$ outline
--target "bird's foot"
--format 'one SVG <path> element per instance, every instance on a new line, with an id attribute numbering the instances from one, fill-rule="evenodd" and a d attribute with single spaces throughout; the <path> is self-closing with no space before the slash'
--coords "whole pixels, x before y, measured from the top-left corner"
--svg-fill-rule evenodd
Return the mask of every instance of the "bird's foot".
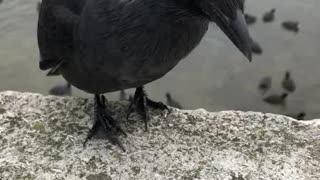
<path id="1" fill-rule="evenodd" d="M 122 133 L 123 135 L 128 136 L 127 135 L 118 123 L 118 122 L 111 117 L 111 112 L 109 112 L 106 108 L 105 102 L 106 100 L 104 96 L 102 95 L 95 95 L 94 119 L 95 121 L 93 126 L 90 130 L 83 145 L 85 146 L 88 140 L 89 140 L 96 134 L 97 134 L 99 128 L 102 127 L 104 130 L 107 136 L 108 140 L 112 143 L 117 145 L 124 151 L 126 150 L 118 138 L 118 133 Z"/>
<path id="2" fill-rule="evenodd" d="M 130 114 L 135 110 L 141 115 L 145 124 L 145 130 L 147 131 L 148 126 L 147 125 L 148 121 L 150 120 L 149 107 L 156 109 L 165 110 L 171 111 L 170 110 L 166 105 L 165 105 L 161 102 L 157 102 L 153 101 L 148 98 L 146 93 L 143 88 L 144 87 L 137 87 L 136 90 L 134 97 L 131 101 L 129 108 L 128 114 L 127 115 L 127 119 L 129 119 Z"/>

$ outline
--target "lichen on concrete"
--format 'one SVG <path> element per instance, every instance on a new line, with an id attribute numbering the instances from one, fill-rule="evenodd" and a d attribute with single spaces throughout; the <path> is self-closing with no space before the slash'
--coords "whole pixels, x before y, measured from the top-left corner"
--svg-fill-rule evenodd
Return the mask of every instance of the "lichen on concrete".
<path id="1" fill-rule="evenodd" d="M 320 178 L 320 120 L 305 121 L 301 122 L 284 116 L 251 112 L 228 111 L 212 113 L 201 109 L 193 111 L 183 111 L 175 109 L 170 113 L 152 110 L 148 133 L 144 131 L 143 123 L 139 116 L 135 114 L 127 121 L 125 117 L 128 106 L 128 102 L 108 102 L 108 108 L 115 113 L 113 117 L 118 120 L 128 134 L 127 138 L 120 136 L 121 140 L 126 148 L 127 152 L 122 152 L 120 148 L 111 144 L 102 133 L 90 141 L 84 149 L 83 142 L 92 124 L 92 100 L 72 97 L 65 97 L 43 96 L 39 94 L 11 92 L 0 92 L 0 179 L 7 180 L 34 180 L 57 180 L 64 179 L 71 180 L 75 179 L 90 180 L 137 179 L 196 179 L 263 180 L 268 179 L 299 180 L 304 179 L 315 180 Z"/>

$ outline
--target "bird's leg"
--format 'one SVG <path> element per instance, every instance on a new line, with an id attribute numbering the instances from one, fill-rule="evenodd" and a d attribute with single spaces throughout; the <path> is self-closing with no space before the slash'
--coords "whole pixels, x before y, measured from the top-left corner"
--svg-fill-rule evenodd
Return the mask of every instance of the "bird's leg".
<path id="1" fill-rule="evenodd" d="M 147 124 L 150 119 L 149 110 L 148 112 L 149 107 L 156 109 L 165 110 L 169 110 L 169 108 L 161 102 L 157 102 L 150 100 L 147 96 L 146 92 L 145 92 L 143 87 L 137 87 L 135 93 L 134 98 L 132 99 L 130 104 L 129 109 L 127 116 L 127 118 L 128 120 L 130 115 L 135 109 L 143 118 L 143 120 L 145 124 L 145 129 L 147 132 Z"/>
<path id="2" fill-rule="evenodd" d="M 99 127 L 102 127 L 106 133 L 107 134 L 107 138 L 111 141 L 111 143 L 119 145 L 120 148 L 124 151 L 126 150 L 118 138 L 117 135 L 119 132 L 126 136 L 127 136 L 116 120 L 115 120 L 111 117 L 110 112 L 107 111 L 105 103 L 105 97 L 102 95 L 97 95 L 96 93 L 95 97 L 94 112 L 94 119 L 95 121 L 93 126 L 90 130 L 85 141 L 83 145 L 85 146 L 88 140 L 90 140 L 98 131 Z"/>

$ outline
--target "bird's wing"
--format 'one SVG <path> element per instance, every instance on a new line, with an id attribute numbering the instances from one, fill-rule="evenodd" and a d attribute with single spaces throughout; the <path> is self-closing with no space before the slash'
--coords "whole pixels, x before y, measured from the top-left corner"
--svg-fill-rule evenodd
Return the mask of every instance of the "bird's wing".
<path id="1" fill-rule="evenodd" d="M 72 57 L 73 51 L 73 34 L 75 26 L 78 24 L 81 11 L 84 5 L 86 0 L 42 0 L 42 2 L 39 13 L 38 28 L 38 42 L 40 54 L 40 63 L 39 65 L 41 70 L 51 69 L 48 75 L 56 75 L 60 65 L 67 60 Z"/>

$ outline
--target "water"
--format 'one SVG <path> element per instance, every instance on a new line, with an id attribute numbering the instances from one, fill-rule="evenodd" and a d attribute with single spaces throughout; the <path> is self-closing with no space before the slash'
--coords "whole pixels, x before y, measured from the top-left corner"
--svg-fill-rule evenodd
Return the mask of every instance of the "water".
<path id="1" fill-rule="evenodd" d="M 211 25 L 209 31 L 199 47 L 184 60 L 172 71 L 161 79 L 145 86 L 152 99 L 165 101 L 164 95 L 167 90 L 186 108 L 193 109 L 202 107 L 211 111 L 228 110 L 235 109 L 279 113 L 283 114 L 302 111 L 306 111 L 308 119 L 320 117 L 320 83 L 319 78 L 320 56 L 320 0 L 288 0 L 284 1 L 274 0 L 247 0 L 247 11 L 259 17 L 259 21 L 250 28 L 251 34 L 263 47 L 264 52 L 263 56 L 255 56 L 252 63 L 249 63 L 216 26 Z M 38 70 L 38 53 L 36 37 L 37 14 L 36 9 L 37 0 L 4 0 L 0 7 L 0 90 L 9 90 L 24 91 L 48 94 L 48 90 L 54 85 L 65 82 L 61 77 L 45 77 L 45 72 Z M 290 70 L 297 84 L 297 91 L 289 96 L 286 109 L 271 106 L 263 102 L 261 94 L 257 90 L 257 84 L 261 78 L 270 75 L 273 79 L 273 86 L 270 93 L 282 93 L 281 80 L 286 70 Z M 280 25 L 283 20 L 298 20 L 300 24 L 300 31 L 297 35 L 283 30 Z M 274 7 L 277 8 L 275 23 L 267 24 L 261 23 L 261 17 L 264 12 Z M 77 89 L 73 95 L 77 96 L 89 96 Z M 117 99 L 119 93 L 113 93 L 107 96 L 113 100 Z"/>

